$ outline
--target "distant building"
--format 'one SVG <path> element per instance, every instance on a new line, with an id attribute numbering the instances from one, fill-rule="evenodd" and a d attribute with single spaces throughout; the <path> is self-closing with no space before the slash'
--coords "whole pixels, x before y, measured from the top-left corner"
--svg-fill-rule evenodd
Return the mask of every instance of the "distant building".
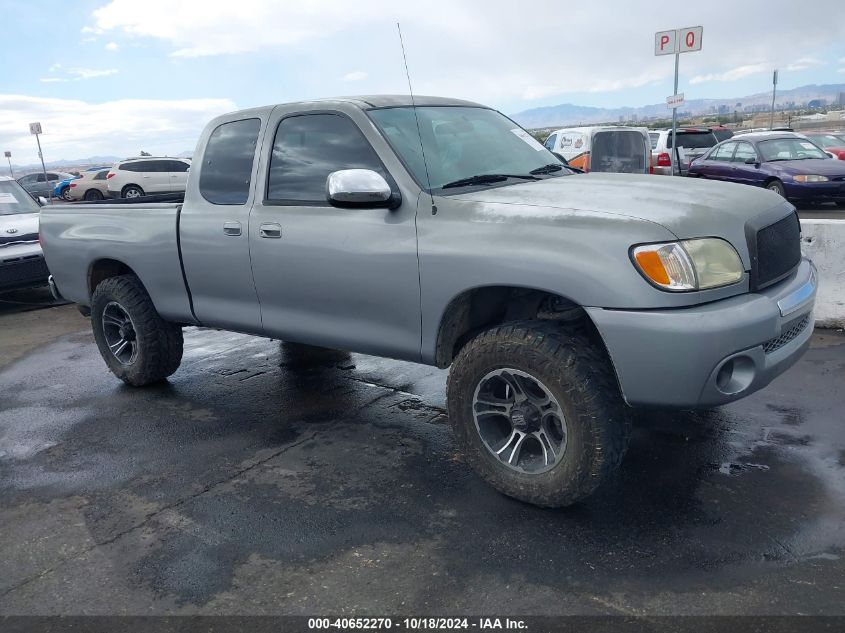
<path id="1" fill-rule="evenodd" d="M 821 108 L 825 107 L 826 103 L 826 99 L 814 99 L 807 102 L 807 107 L 811 109 Z"/>
<path id="2" fill-rule="evenodd" d="M 837 103 L 838 106 L 845 106 L 845 92 L 840 92 L 838 96 Z"/>
<path id="3" fill-rule="evenodd" d="M 723 115 L 728 114 L 730 111 L 730 107 L 724 104 L 718 107 L 718 114 Z"/>

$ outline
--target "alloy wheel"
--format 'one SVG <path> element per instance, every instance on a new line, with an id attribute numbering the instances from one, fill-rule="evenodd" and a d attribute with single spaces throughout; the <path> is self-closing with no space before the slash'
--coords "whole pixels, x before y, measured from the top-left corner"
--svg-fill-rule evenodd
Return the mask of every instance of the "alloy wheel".
<path id="1" fill-rule="evenodd" d="M 479 382 L 474 393 L 472 407 L 476 429 L 486 449 L 505 466 L 522 473 L 537 474 L 548 471 L 555 467 L 564 456 L 567 442 L 567 426 L 562 408 L 552 393 L 540 380 L 524 371 L 508 368 L 500 368 L 487 373 Z"/>

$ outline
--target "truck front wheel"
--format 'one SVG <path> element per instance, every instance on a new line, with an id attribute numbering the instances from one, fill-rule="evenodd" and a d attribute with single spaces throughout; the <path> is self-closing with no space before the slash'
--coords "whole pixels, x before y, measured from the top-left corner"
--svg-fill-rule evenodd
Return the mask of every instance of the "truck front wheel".
<path id="1" fill-rule="evenodd" d="M 582 334 L 569 331 L 549 322 L 529 321 L 501 325 L 480 334 L 464 346 L 453 363 L 448 380 L 448 410 L 457 443 L 471 465 L 488 483 L 505 494 L 536 505 L 558 507 L 570 505 L 590 495 L 620 464 L 626 450 L 630 431 L 630 416 L 620 394 L 612 368 L 604 350 Z"/>
<path id="2" fill-rule="evenodd" d="M 132 386 L 145 386 L 162 380 L 174 373 L 180 365 L 183 351 L 182 327 L 166 321 L 158 314 L 147 292 L 135 275 L 123 275 L 106 279 L 98 285 L 92 296 L 91 317 L 94 337 L 100 352 L 111 371 L 120 379 Z"/>

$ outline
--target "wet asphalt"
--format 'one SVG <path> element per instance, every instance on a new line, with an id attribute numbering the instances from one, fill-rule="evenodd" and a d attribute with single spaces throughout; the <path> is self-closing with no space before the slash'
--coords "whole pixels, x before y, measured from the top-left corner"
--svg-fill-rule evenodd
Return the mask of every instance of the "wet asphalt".
<path id="1" fill-rule="evenodd" d="M 183 365 L 167 383 L 147 389 L 126 388 L 108 372 L 91 339 L 89 324 L 69 306 L 36 311 L 3 310 L 0 305 L 0 329 L 8 342 L 21 333 L 14 359 L 0 365 L 0 614 L 574 614 L 844 614 L 845 598 L 845 334 L 818 330 L 804 359 L 764 391 L 732 405 L 706 412 L 638 411 L 631 448 L 617 477 L 586 502 L 563 510 L 543 510 L 503 497 L 474 476 L 454 447 L 444 409 L 445 371 L 390 360 L 303 347 L 227 332 L 188 328 Z"/>

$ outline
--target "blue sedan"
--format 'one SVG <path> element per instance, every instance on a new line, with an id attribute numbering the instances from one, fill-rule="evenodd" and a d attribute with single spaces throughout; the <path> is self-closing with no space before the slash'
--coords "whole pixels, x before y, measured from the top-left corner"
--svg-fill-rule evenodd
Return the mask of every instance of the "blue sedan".
<path id="1" fill-rule="evenodd" d="M 714 146 L 708 153 L 694 161 L 689 168 L 689 176 L 740 183 L 767 188 L 793 201 L 808 203 L 833 202 L 845 205 L 845 161 L 830 158 L 823 150 L 806 138 L 792 133 L 761 132 L 738 136 Z"/>
<path id="2" fill-rule="evenodd" d="M 53 197 L 59 197 L 65 200 L 69 201 L 70 199 L 69 195 L 70 191 L 70 182 L 79 176 L 72 176 L 72 177 L 64 179 L 58 182 L 55 186 L 53 192 Z"/>

